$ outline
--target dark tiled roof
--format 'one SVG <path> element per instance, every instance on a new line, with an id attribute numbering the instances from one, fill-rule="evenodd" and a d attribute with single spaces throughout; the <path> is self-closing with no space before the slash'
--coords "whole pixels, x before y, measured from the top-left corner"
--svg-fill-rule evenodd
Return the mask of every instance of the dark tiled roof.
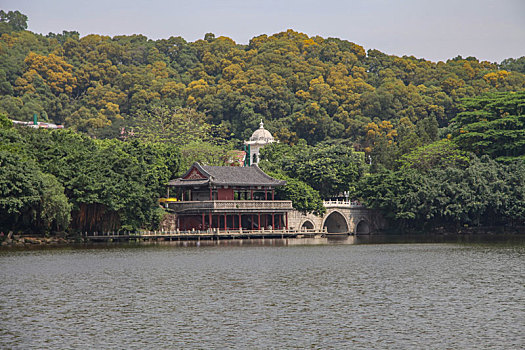
<path id="1" fill-rule="evenodd" d="M 225 186 L 225 185 L 234 186 L 281 186 L 287 183 L 284 181 L 275 179 L 266 174 L 256 165 L 248 167 L 220 166 L 202 166 L 195 162 L 183 177 L 190 173 L 191 169 L 195 167 L 208 179 L 189 180 L 185 180 L 181 178 L 169 181 L 169 185 L 179 186 L 190 185 L 201 185 L 209 182 L 214 185 Z"/>
<path id="2" fill-rule="evenodd" d="M 253 166 L 245 167 L 223 166 L 202 166 L 203 170 L 207 173 L 211 175 L 211 183 L 219 185 L 284 185 L 286 182 L 275 179 L 266 174 L 256 165 Z"/>
<path id="3" fill-rule="evenodd" d="M 198 180 L 185 180 L 181 178 L 177 178 L 177 179 L 170 180 L 168 183 L 168 185 L 173 186 L 188 186 L 203 185 L 208 183 L 209 181 L 208 179 Z"/>

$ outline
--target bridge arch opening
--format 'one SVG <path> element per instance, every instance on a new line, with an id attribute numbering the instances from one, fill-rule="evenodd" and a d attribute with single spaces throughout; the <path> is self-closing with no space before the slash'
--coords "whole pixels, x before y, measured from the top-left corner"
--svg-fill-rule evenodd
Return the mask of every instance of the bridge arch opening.
<path id="1" fill-rule="evenodd" d="M 314 225 L 310 220 L 306 220 L 301 226 L 301 230 L 312 230 L 314 229 Z"/>
<path id="2" fill-rule="evenodd" d="M 328 234 L 329 233 L 349 233 L 349 228 L 347 223 L 344 217 L 340 212 L 336 211 L 335 211 L 328 215 L 324 222 L 323 228 L 326 228 Z"/>
<path id="3" fill-rule="evenodd" d="M 370 227 L 368 223 L 364 220 L 361 220 L 356 227 L 355 234 L 358 235 L 365 235 L 370 234 Z"/>

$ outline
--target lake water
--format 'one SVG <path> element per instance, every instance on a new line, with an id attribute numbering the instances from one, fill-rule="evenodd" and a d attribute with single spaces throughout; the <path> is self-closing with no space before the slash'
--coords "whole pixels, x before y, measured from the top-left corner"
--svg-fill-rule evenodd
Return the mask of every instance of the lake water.
<path id="1" fill-rule="evenodd" d="M 107 246 L 15 251 L 0 251 L 0 349 L 157 349 L 161 348 L 252 349 L 282 348 L 291 349 L 521 349 L 525 347 L 525 243 L 523 238 L 504 242 L 398 243 L 385 243 L 380 239 L 364 240 L 351 237 L 345 240 L 290 240 L 232 241 L 140 246 Z"/>

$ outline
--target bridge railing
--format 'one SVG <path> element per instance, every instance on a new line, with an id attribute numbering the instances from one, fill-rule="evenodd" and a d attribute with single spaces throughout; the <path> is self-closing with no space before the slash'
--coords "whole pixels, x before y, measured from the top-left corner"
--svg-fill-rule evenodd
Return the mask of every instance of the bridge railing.
<path id="1" fill-rule="evenodd" d="M 365 207 L 359 201 L 355 200 L 342 200 L 336 199 L 334 200 L 330 199 L 328 200 L 324 200 L 323 203 L 325 207 L 343 207 L 358 208 Z"/>

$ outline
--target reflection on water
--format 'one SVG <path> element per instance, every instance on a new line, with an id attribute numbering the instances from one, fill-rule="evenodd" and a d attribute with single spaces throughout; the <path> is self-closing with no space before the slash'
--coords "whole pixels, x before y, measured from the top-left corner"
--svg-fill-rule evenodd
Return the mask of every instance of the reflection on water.
<path id="1" fill-rule="evenodd" d="M 331 238 L 173 242 L 145 245 L 96 245 L 93 249 L 84 247 L 23 251 L 0 251 L 1 276 L 0 293 L 0 348 L 142 349 L 147 348 L 283 348 L 361 349 L 382 348 L 413 349 L 518 349 L 524 346 L 524 279 L 525 245 L 523 237 L 406 237 L 342 236 Z"/>

